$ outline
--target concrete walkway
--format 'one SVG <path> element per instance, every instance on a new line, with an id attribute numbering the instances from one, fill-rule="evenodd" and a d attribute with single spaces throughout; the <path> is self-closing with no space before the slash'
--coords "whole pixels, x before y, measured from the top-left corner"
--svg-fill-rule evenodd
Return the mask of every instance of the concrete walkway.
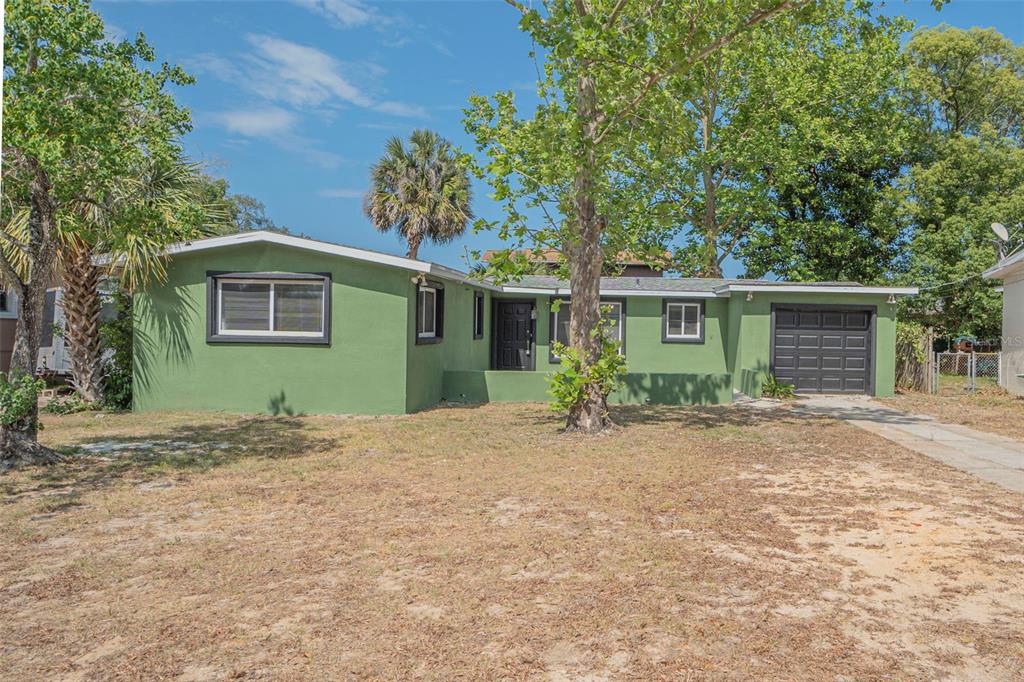
<path id="1" fill-rule="evenodd" d="M 960 426 L 940 422 L 930 417 L 910 414 L 886 407 L 866 397 L 824 396 L 803 399 L 795 409 L 808 413 L 838 418 L 915 451 L 1013 491 L 1024 493 L 1024 442 Z"/>

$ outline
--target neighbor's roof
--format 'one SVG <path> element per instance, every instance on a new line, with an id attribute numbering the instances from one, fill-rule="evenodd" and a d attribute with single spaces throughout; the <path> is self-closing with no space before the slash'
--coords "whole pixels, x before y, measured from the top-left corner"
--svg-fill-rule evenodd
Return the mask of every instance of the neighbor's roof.
<path id="1" fill-rule="evenodd" d="M 1004 279 L 1012 273 L 1019 271 L 1024 271 L 1024 247 L 1018 252 L 1007 257 L 983 273 L 983 278 L 994 279 Z"/>
<path id="2" fill-rule="evenodd" d="M 569 283 L 554 276 L 528 275 L 513 283 L 500 285 L 439 264 L 392 255 L 384 253 L 268 231 L 255 231 L 188 242 L 169 247 L 167 255 L 195 252 L 253 243 L 270 243 L 395 267 L 457 281 L 499 292 L 566 295 L 570 293 Z M 911 295 L 918 293 L 917 287 L 862 286 L 851 282 L 829 282 L 801 283 L 778 281 L 738 279 L 625 277 L 602 277 L 601 282 L 601 294 L 605 296 L 663 296 L 667 294 L 682 297 L 705 298 L 728 297 L 734 292 L 769 291 L 791 293 L 843 293 Z"/>

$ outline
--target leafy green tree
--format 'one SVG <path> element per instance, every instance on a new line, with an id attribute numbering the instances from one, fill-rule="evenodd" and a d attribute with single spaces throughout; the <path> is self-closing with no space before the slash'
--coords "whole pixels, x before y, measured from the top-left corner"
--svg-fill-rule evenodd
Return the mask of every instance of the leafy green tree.
<path id="1" fill-rule="evenodd" d="M 676 250 L 678 270 L 707 277 L 722 277 L 722 264 L 742 247 L 748 260 L 756 249 L 760 260 L 803 230 L 811 234 L 856 229 L 869 240 L 879 223 L 869 224 L 862 205 L 886 173 L 874 174 L 875 165 L 899 169 L 903 147 L 909 131 L 897 92 L 902 72 L 900 38 L 911 26 L 906 20 L 874 16 L 870 4 L 829 0 L 817 2 L 799 15 L 784 15 L 755 33 L 741 45 L 727 46 L 684 77 L 670 79 L 666 86 L 677 108 L 668 112 L 678 133 L 640 148 L 646 157 L 636 163 L 638 185 L 648 184 L 652 202 L 684 234 L 686 247 Z M 667 156 L 676 160 L 666 166 L 658 162 Z M 758 263 L 762 272 L 775 269 Z"/>
<path id="2" fill-rule="evenodd" d="M 658 0 L 548 0 L 531 8 L 515 0 L 506 1 L 521 12 L 520 26 L 537 45 L 539 106 L 527 117 L 521 116 L 511 91 L 472 99 L 464 123 L 490 161 L 480 170 L 506 208 L 505 220 L 491 226 L 515 246 L 527 245 L 559 249 L 567 262 L 573 303 L 570 326 L 570 346 L 579 352 L 581 375 L 602 358 L 600 339 L 593 333 L 600 321 L 599 286 L 606 253 L 625 252 L 651 258 L 662 255 L 672 226 L 646 185 L 635 180 L 648 172 L 661 177 L 678 156 L 673 146 L 660 144 L 681 133 L 677 127 L 680 94 L 698 93 L 705 78 L 700 74 L 725 48 L 746 49 L 758 33 L 757 28 L 792 11 L 803 20 L 811 5 L 794 0 L 751 0 L 708 3 L 699 0 L 665 3 Z M 602 384 L 592 380 L 568 409 L 566 428 L 594 434 L 610 424 Z M 497 259 L 509 266 L 496 274 L 511 279 L 523 264 L 515 259 Z M 528 225 L 526 216 L 541 210 L 548 219 L 544 225 Z"/>
<path id="3" fill-rule="evenodd" d="M 42 2 L 32 0 L 5 0 L 3 167 L 3 249 L 0 255 L 0 271 L 5 285 L 14 290 L 21 302 L 10 375 L 33 375 L 42 329 L 44 295 L 53 278 L 60 245 L 61 220 L 70 205 L 103 205 L 107 194 L 148 161 L 171 163 L 180 156 L 179 136 L 190 129 L 189 114 L 177 105 L 166 87 L 193 82 L 181 69 L 165 64 L 154 68 L 155 53 L 141 35 L 131 41 L 105 40 L 103 22 L 85 0 Z M 35 412 L 19 426 L 4 425 L 0 433 L 0 459 L 7 465 L 53 459 L 55 454 L 37 443 Z M 7 228 L 20 207 L 29 206 L 25 240 L 16 239 Z"/>
<path id="4" fill-rule="evenodd" d="M 1018 46 L 994 29 L 973 28 L 968 30 L 943 26 L 917 32 L 906 46 L 910 61 L 908 72 L 909 86 L 913 94 L 917 113 L 925 128 L 931 132 L 978 134 L 985 125 L 991 126 L 996 135 L 1020 141 L 1024 124 L 1024 48 Z"/>
<path id="5" fill-rule="evenodd" d="M 385 154 L 371 169 L 371 185 L 364 199 L 364 213 L 380 232 L 395 231 L 408 245 L 408 258 L 416 259 L 422 240 L 427 240 L 440 244 L 449 242 L 463 234 L 473 218 L 469 175 L 458 151 L 446 140 L 430 130 L 415 130 L 410 136 L 408 146 L 398 137 L 393 137 L 387 142 Z"/>
<path id="6" fill-rule="evenodd" d="M 262 201 L 249 195 L 231 192 L 229 183 L 226 179 L 213 177 L 204 173 L 200 179 L 205 188 L 205 200 L 209 203 L 223 206 L 228 215 L 227 220 L 213 228 L 213 234 L 225 235 L 253 231 L 268 231 L 286 234 L 293 234 L 287 226 L 279 225 L 266 215 L 266 206 Z"/>
<path id="7" fill-rule="evenodd" d="M 739 251 L 747 277 L 762 277 L 769 274 L 793 281 L 848 281 L 871 283 L 888 281 L 906 245 L 905 221 L 896 219 L 894 185 L 901 176 L 908 150 L 897 148 L 890 151 L 850 150 L 841 155 L 821 160 L 798 172 L 795 181 L 776 188 L 760 224 L 743 239 Z"/>
<path id="8" fill-rule="evenodd" d="M 991 127 L 983 125 L 979 135 L 952 134 L 934 146 L 935 161 L 914 166 L 903 181 L 907 196 L 901 208 L 902 220 L 913 225 L 913 234 L 902 269 L 905 280 L 923 287 L 921 294 L 905 301 L 906 312 L 912 318 L 935 326 L 941 334 L 971 334 L 985 339 L 999 336 L 1003 301 L 990 282 L 981 278 L 980 273 L 997 263 L 997 253 L 990 227 L 992 222 L 1012 222 L 1024 215 L 1024 149 L 1014 140 L 1001 136 Z"/>
<path id="9" fill-rule="evenodd" d="M 905 301 L 906 311 L 914 318 L 936 326 L 941 333 L 991 337 L 1000 334 L 1001 298 L 979 274 L 998 260 L 989 227 L 992 222 L 1017 223 L 1024 214 L 1024 50 L 991 29 L 964 30 L 942 27 L 918 32 L 908 44 L 910 86 L 922 138 L 918 160 L 900 182 L 904 197 L 896 217 L 908 225 L 912 235 L 904 260 L 899 264 L 902 279 L 925 287 L 921 295 Z"/>

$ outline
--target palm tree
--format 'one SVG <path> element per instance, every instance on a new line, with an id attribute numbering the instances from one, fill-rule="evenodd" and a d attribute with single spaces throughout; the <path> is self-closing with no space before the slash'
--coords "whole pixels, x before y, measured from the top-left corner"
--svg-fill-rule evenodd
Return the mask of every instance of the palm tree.
<path id="1" fill-rule="evenodd" d="M 226 204 L 221 200 L 208 198 L 198 164 L 179 160 L 168 163 L 155 161 L 140 169 L 136 175 L 119 186 L 102 206 L 83 204 L 77 207 L 77 217 L 81 224 L 62 241 L 60 248 L 63 266 L 63 310 L 66 322 L 65 342 L 72 368 L 73 385 L 85 402 L 97 402 L 103 397 L 103 349 L 100 333 L 101 302 L 99 286 L 103 278 L 116 276 L 121 287 L 129 292 L 152 280 L 162 281 L 166 276 L 164 251 L 171 244 L 206 235 L 229 221 Z M 98 265 L 94 256 L 103 253 L 103 263 Z"/>
<path id="2" fill-rule="evenodd" d="M 103 393 L 103 349 L 100 333 L 102 303 L 98 289 L 105 278 L 116 276 L 124 289 L 131 291 L 151 280 L 162 280 L 166 275 L 163 252 L 170 244 L 205 235 L 230 220 L 224 201 L 207 197 L 198 165 L 183 161 L 163 162 L 153 160 L 98 202 L 70 202 L 58 216 L 58 247 L 55 269 L 61 276 L 63 291 L 62 304 L 65 320 L 65 345 L 71 365 L 71 383 L 82 399 L 91 403 L 101 401 Z M 20 208 L 4 229 L 17 240 L 27 239 L 27 208 Z M 103 254 L 102 263 L 97 263 L 96 254 Z"/>
<path id="3" fill-rule="evenodd" d="M 420 246 L 424 238 L 442 245 L 462 235 L 472 218 L 470 181 L 466 167 L 460 160 L 458 151 L 438 134 L 428 130 L 416 130 L 411 135 L 407 145 L 396 136 L 388 141 L 384 156 L 371 168 L 371 185 L 364 199 L 364 213 L 381 233 L 394 230 L 408 245 L 408 257 L 416 260 Z"/>

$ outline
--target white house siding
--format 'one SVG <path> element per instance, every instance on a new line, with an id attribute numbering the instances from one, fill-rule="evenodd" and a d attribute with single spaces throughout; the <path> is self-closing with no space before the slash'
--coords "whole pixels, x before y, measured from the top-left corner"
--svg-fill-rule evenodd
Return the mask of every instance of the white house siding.
<path id="1" fill-rule="evenodd" d="M 1003 314 L 1003 385 L 1007 390 L 1020 395 L 1024 395 L 1024 370 L 1024 268 L 1012 274 L 1004 281 Z"/>

